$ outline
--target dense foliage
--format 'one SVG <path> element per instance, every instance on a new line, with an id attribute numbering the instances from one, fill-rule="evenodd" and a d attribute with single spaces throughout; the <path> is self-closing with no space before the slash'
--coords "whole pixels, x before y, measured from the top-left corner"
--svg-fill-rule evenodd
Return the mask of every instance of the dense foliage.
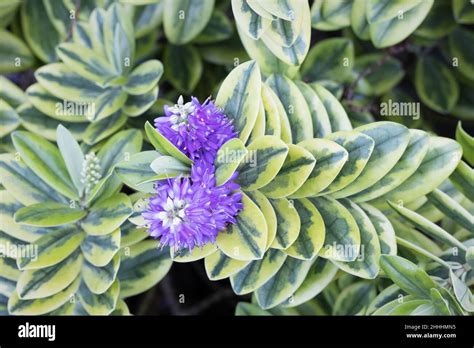
<path id="1" fill-rule="evenodd" d="M 203 264 L 208 281 L 230 280 L 215 291 L 222 294 L 228 284 L 240 301 L 234 310 L 236 315 L 468 315 L 474 311 L 472 288 L 474 281 L 474 141 L 471 135 L 474 123 L 474 4 L 468 0 L 44 0 L 5 0 L 0 6 L 0 221 L 0 314 L 39 314 L 118 315 L 130 313 L 125 299 L 149 290 L 166 277 L 174 262 Z M 167 301 L 179 303 L 181 294 L 169 294 L 170 286 L 166 284 Z M 141 309 L 156 300 L 148 295 L 142 299 Z"/>

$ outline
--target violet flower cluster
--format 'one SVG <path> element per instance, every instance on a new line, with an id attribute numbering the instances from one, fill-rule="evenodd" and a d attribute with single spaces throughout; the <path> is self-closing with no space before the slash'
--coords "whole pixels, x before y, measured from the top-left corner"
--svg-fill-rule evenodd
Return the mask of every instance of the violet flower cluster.
<path id="1" fill-rule="evenodd" d="M 208 99 L 202 105 L 194 96 L 191 102 L 184 104 L 181 96 L 175 106 L 165 107 L 165 116 L 155 119 L 155 126 L 157 130 L 186 155 L 194 161 L 189 178 L 181 176 L 156 182 L 156 194 L 149 199 L 148 209 L 142 214 L 149 226 L 149 230 L 152 237 L 159 238 L 162 246 L 168 245 L 176 250 L 187 248 L 191 250 L 196 246 L 201 247 L 209 242 L 214 243 L 219 232 L 223 230 L 230 224 L 236 223 L 236 217 L 243 207 L 241 202 L 242 193 L 236 191 L 241 187 L 233 181 L 237 178 L 237 171 L 224 185 L 216 186 L 214 160 L 220 147 L 230 139 L 237 136 L 232 123 L 212 101 Z"/>

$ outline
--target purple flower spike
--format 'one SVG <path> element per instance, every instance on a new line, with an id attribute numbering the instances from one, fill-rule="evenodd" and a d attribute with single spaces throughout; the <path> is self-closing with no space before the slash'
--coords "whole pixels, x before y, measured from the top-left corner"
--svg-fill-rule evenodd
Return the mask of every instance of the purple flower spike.
<path id="1" fill-rule="evenodd" d="M 208 99 L 203 105 L 195 98 L 185 104 L 181 96 L 176 105 L 164 107 L 166 116 L 155 119 L 155 126 L 160 133 L 194 161 L 190 177 L 180 177 L 156 182 L 157 194 L 149 199 L 148 209 L 142 214 L 148 224 L 151 236 L 160 239 L 160 245 L 168 245 L 176 250 L 187 248 L 191 250 L 196 246 L 202 247 L 209 242 L 214 243 L 219 232 L 223 230 L 230 224 L 235 224 L 237 215 L 243 208 L 240 186 L 234 182 L 238 175 L 236 172 L 224 185 L 216 186 L 214 161 L 218 151 L 223 144 L 232 138 L 236 137 L 232 123 L 213 102 Z"/>
<path id="2" fill-rule="evenodd" d="M 242 196 L 241 192 L 234 192 L 241 186 L 230 181 L 223 185 L 215 187 L 214 167 L 205 161 L 199 160 L 194 163 L 190 177 L 179 177 L 158 182 L 157 189 L 157 194 L 149 199 L 148 209 L 142 214 L 149 226 L 149 230 L 152 237 L 160 239 L 160 245 L 168 245 L 176 250 L 187 248 L 191 250 L 196 246 L 202 247 L 209 242 L 214 243 L 219 232 L 225 229 L 228 225 L 236 222 L 236 216 L 243 207 L 241 200 Z"/>
<path id="3" fill-rule="evenodd" d="M 160 117 L 155 119 L 155 126 L 159 132 L 174 144 L 179 149 L 193 160 L 198 159 L 203 159 L 209 163 L 213 163 L 218 150 L 226 141 L 237 136 L 232 123 L 220 109 L 208 98 L 202 105 L 194 96 L 191 101 L 185 104 L 181 95 L 177 103 L 173 106 L 165 106 L 165 117 Z"/>

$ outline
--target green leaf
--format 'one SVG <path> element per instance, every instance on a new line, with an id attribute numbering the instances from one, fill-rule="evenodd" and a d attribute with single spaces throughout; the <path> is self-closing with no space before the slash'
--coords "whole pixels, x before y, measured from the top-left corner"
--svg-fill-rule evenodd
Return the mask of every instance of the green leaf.
<path id="1" fill-rule="evenodd" d="M 167 273 L 171 267 L 172 263 L 168 255 L 168 250 L 163 250 L 157 249 L 157 242 L 150 240 L 146 240 L 131 246 L 127 252 L 127 248 L 122 252 L 121 261 L 118 277 L 121 286 L 120 295 L 121 298 L 129 297 L 146 291 L 160 281 Z"/>
<path id="2" fill-rule="evenodd" d="M 275 212 L 277 220 L 277 229 L 275 238 L 271 245 L 271 248 L 278 249 L 285 249 L 295 242 L 299 235 L 301 224 L 300 218 L 294 204 L 284 198 L 276 199 L 277 200 L 271 199 L 269 200 Z"/>
<path id="3" fill-rule="evenodd" d="M 359 206 L 347 199 L 343 199 L 339 201 L 350 213 L 354 218 L 360 232 L 360 251 L 356 259 L 350 262 L 345 262 L 333 261 L 339 268 L 348 273 L 361 278 L 370 279 L 376 278 L 380 270 L 379 261 L 381 250 L 379 238 L 375 228 L 368 216 Z"/>
<path id="4" fill-rule="evenodd" d="M 260 16 L 269 19 L 273 19 L 273 17 L 272 12 L 277 13 L 276 17 L 280 18 L 289 19 L 288 15 L 289 14 L 285 13 L 285 10 L 281 11 L 275 7 L 281 5 L 276 2 L 272 1 L 267 1 L 262 5 L 260 1 L 258 0 L 250 0 L 246 2 L 251 8 L 254 12 L 255 12 Z M 275 11 L 279 11 L 279 12 L 275 12 Z"/>
<path id="5" fill-rule="evenodd" d="M 362 40 L 369 40 L 370 38 L 369 23 L 367 19 L 367 0 L 355 0 L 352 5 L 351 20 L 351 27 L 353 31 L 358 38 Z"/>
<path id="6" fill-rule="evenodd" d="M 376 291 L 373 283 L 363 281 L 354 283 L 342 290 L 338 296 L 333 308 L 333 315 L 349 315 L 364 314 L 366 309 L 370 303 L 371 300 L 375 297 Z"/>
<path id="7" fill-rule="evenodd" d="M 200 0 L 196 1 L 188 0 L 165 0 L 163 19 L 164 21 L 164 29 L 166 37 L 172 44 L 181 45 L 189 42 L 199 35 L 206 26 L 211 17 L 214 6 L 214 0 Z"/>
<path id="8" fill-rule="evenodd" d="M 328 139 L 342 146 L 347 151 L 348 159 L 344 164 L 337 176 L 321 193 L 331 193 L 342 189 L 350 184 L 358 177 L 365 167 L 371 156 L 376 142 L 370 137 L 362 133 L 354 131 L 339 131 L 341 132 L 336 132 L 327 137 Z"/>
<path id="9" fill-rule="evenodd" d="M 97 267 L 103 267 L 107 265 L 112 259 L 116 255 L 120 248 L 121 234 L 120 229 L 117 229 L 112 232 L 105 235 L 91 235 L 87 236 L 81 244 L 81 249 L 86 260 L 93 265 Z"/>
<path id="10" fill-rule="evenodd" d="M 258 189 L 271 182 L 275 177 L 282 167 L 289 150 L 287 145 L 277 137 L 273 136 L 264 136 L 255 140 L 247 148 L 248 152 L 242 161 L 238 169 L 239 175 L 237 182 L 242 188 L 250 191 Z"/>
<path id="11" fill-rule="evenodd" d="M 354 83 L 358 76 L 362 76 L 358 81 L 356 85 L 355 91 L 368 96 L 378 96 L 388 92 L 398 85 L 403 78 L 405 73 L 402 63 L 397 59 L 391 56 L 387 57 L 380 53 L 372 53 L 359 56 L 355 59 L 355 61 L 352 78 Z"/>
<path id="12" fill-rule="evenodd" d="M 170 178 L 185 174 L 189 174 L 190 170 L 190 167 L 171 156 L 160 156 L 154 160 L 150 165 L 151 168 L 154 172 L 156 174 L 153 178 L 154 180 Z"/>
<path id="13" fill-rule="evenodd" d="M 20 123 L 20 119 L 16 111 L 8 104 L 4 100 L 0 99 L 0 137 L 4 137 L 6 135 L 10 133 L 18 127 Z"/>
<path id="14" fill-rule="evenodd" d="M 316 161 L 310 152 L 297 145 L 289 144 L 288 147 L 288 153 L 282 166 L 272 181 L 259 190 L 270 198 L 282 198 L 292 194 L 294 192 L 301 187 L 312 171 L 315 165 Z"/>
<path id="15" fill-rule="evenodd" d="M 403 13 L 418 5 L 422 0 L 405 1 L 401 0 L 392 1 L 388 0 L 369 0 L 367 6 L 367 18 L 370 23 L 374 23 L 384 21 L 392 18 L 399 15 L 401 13 Z"/>
<path id="16" fill-rule="evenodd" d="M 144 228 L 139 228 L 127 220 L 120 228 L 121 232 L 121 241 L 120 246 L 123 248 L 133 245 L 143 240 L 149 236 L 148 231 Z"/>
<path id="17" fill-rule="evenodd" d="M 145 131 L 147 136 L 149 140 L 159 153 L 167 154 L 182 162 L 186 164 L 191 165 L 193 162 L 160 133 L 147 121 L 145 125 Z"/>
<path id="18" fill-rule="evenodd" d="M 391 6 L 391 11 L 383 11 L 383 7 L 390 1 L 386 0 L 383 2 L 372 1 L 372 6 L 368 5 L 369 7 L 367 15 L 370 23 L 370 36 L 373 43 L 376 48 L 382 48 L 394 45 L 402 41 L 410 35 L 423 21 L 428 14 L 434 2 L 434 0 L 408 2 L 402 5 L 403 7 L 407 6 L 409 8 L 396 8 Z M 379 5 L 382 11 L 372 10 L 378 8 Z M 380 12 L 379 16 L 373 15 Z M 394 2 L 398 5 L 401 2 Z"/>
<path id="19" fill-rule="evenodd" d="M 119 296 L 121 293 L 121 284 L 117 279 L 107 290 L 107 291 L 99 295 L 92 293 L 84 282 L 82 282 L 77 293 L 80 303 L 86 312 L 91 315 L 108 315 L 115 309 Z"/>
<path id="20" fill-rule="evenodd" d="M 61 153 L 62 157 L 64 161 L 69 174 L 74 184 L 77 189 L 79 195 L 81 195 L 85 184 L 81 182 L 81 172 L 83 168 L 84 155 L 79 145 L 70 132 L 63 126 L 59 125 L 57 129 L 57 139 L 58 147 Z"/>
<path id="21" fill-rule="evenodd" d="M 83 135 L 83 141 L 89 145 L 93 145 L 107 138 L 118 131 L 123 128 L 123 127 L 127 121 L 126 115 L 120 110 L 113 114 L 103 119 L 96 121 L 92 123 L 89 123 Z"/>
<path id="22" fill-rule="evenodd" d="M 155 86 L 153 89 L 146 93 L 141 95 L 129 95 L 123 107 L 123 112 L 131 117 L 136 117 L 142 115 L 146 111 L 154 104 L 157 99 L 159 90 L 158 86 Z"/>
<path id="23" fill-rule="evenodd" d="M 131 16 L 127 16 L 125 12 L 125 8 L 116 3 L 112 3 L 104 14 L 104 19 L 99 28 L 103 34 L 103 44 L 108 61 L 112 63 L 117 74 L 127 74 L 133 65 L 134 61 L 135 43 L 133 24 Z M 128 59 L 131 62 L 128 66 L 123 63 Z"/>
<path id="24" fill-rule="evenodd" d="M 276 274 L 272 277 L 261 287 L 255 293 L 259 305 L 264 309 L 272 308 L 288 299 L 303 282 L 311 266 L 314 261 L 303 261 L 288 256 L 283 264 Z"/>
<path id="25" fill-rule="evenodd" d="M 286 254 L 278 250 L 270 249 L 261 260 L 256 260 L 252 261 L 236 273 L 230 276 L 230 281 L 233 289 L 236 294 L 241 295 L 250 293 L 256 290 L 266 283 L 270 278 L 274 276 L 281 267 L 287 258 Z"/>
<path id="26" fill-rule="evenodd" d="M 277 230 L 277 217 L 274 209 L 268 198 L 263 194 L 259 191 L 252 191 L 250 192 L 246 192 L 247 196 L 255 203 L 264 215 L 268 230 L 267 231 L 267 236 L 268 236 L 266 244 L 266 250 L 268 250 L 273 243 L 276 236 Z"/>
<path id="27" fill-rule="evenodd" d="M 313 127 L 313 137 L 318 138 L 324 137 L 331 133 L 331 124 L 326 110 L 321 100 L 314 90 L 307 84 L 301 81 L 295 81 L 295 83 L 304 97 L 309 108 L 311 115 Z"/>
<path id="28" fill-rule="evenodd" d="M 152 0 L 122 0 L 122 2 L 127 3 L 131 3 L 135 5 L 147 5 L 143 6 L 134 7 L 134 18 L 133 24 L 135 31 L 135 37 L 138 38 L 145 36 L 154 30 L 158 26 L 162 24 L 163 18 L 164 5 L 164 1 Z"/>
<path id="29" fill-rule="evenodd" d="M 53 266 L 62 261 L 76 250 L 85 237 L 83 232 L 71 227 L 66 227 L 55 231 L 51 231 L 38 239 L 34 243 L 36 250 L 36 258 L 26 257 L 20 257 L 17 261 L 18 268 L 23 270 L 43 268 Z"/>
<path id="30" fill-rule="evenodd" d="M 452 315 L 452 314 L 449 307 L 449 302 L 442 295 L 437 289 L 431 289 L 432 306 L 434 307 L 435 314 L 438 315 Z"/>
<path id="31" fill-rule="evenodd" d="M 211 18 L 204 29 L 193 41 L 194 43 L 201 44 L 205 44 L 219 42 L 230 38 L 233 33 L 233 26 L 231 22 L 227 17 L 224 12 L 216 9 L 212 14 Z"/>
<path id="32" fill-rule="evenodd" d="M 45 1 L 35 1 L 33 2 L 27 2 L 23 3 L 20 10 L 21 28 L 26 41 L 36 56 L 44 62 L 52 62 L 57 60 L 57 57 L 55 49 L 58 44 L 66 39 L 67 33 L 58 31 L 54 26 L 48 15 Z"/>
<path id="33" fill-rule="evenodd" d="M 58 56 L 64 63 L 78 74 L 85 78 L 97 82 L 98 84 L 102 84 L 116 76 L 110 66 L 106 60 L 91 49 L 78 44 L 66 42 L 57 46 L 57 52 Z"/>
<path id="34" fill-rule="evenodd" d="M 39 136 L 25 131 L 17 131 L 12 134 L 13 143 L 16 149 L 20 154 L 23 161 L 43 180 L 62 194 L 74 200 L 78 199 L 78 195 L 70 178 L 63 160 L 58 149 L 53 145 Z"/>
<path id="35" fill-rule="evenodd" d="M 43 86 L 38 83 L 35 83 L 26 89 L 28 100 L 34 107 L 36 109 L 42 113 L 54 119 L 65 122 L 74 123 L 79 123 L 88 121 L 93 115 L 87 104 L 75 104 L 63 99 L 58 98 L 46 90 Z"/>
<path id="36" fill-rule="evenodd" d="M 34 62 L 34 57 L 29 49 L 22 40 L 8 31 L 0 28 L 0 36 L 3 38 L 0 42 L 0 73 L 7 73 L 21 71 L 25 70 L 32 66 Z"/>
<path id="37" fill-rule="evenodd" d="M 80 284 L 80 277 L 77 277 L 76 280 L 63 290 L 49 297 L 31 300 L 26 300 L 20 299 L 16 291 L 13 293 L 8 302 L 8 310 L 10 314 L 19 315 L 41 315 L 56 310 L 68 301 L 76 292 Z"/>
<path id="38" fill-rule="evenodd" d="M 172 84 L 174 88 L 181 92 L 190 93 L 194 90 L 202 75 L 203 69 L 202 60 L 197 49 L 191 45 L 181 46 L 167 45 L 164 52 L 163 60 L 166 67 L 165 74 L 166 79 Z"/>
<path id="39" fill-rule="evenodd" d="M 268 236 L 268 230 L 264 215 L 253 201 L 243 193 L 242 202 L 244 207 L 237 217 L 235 224 L 229 226 L 226 231 L 219 233 L 216 239 L 218 247 L 223 253 L 232 258 L 243 261 L 250 260 L 260 259 L 264 256 L 266 244 Z"/>
<path id="40" fill-rule="evenodd" d="M 262 38 L 263 42 L 271 41 L 273 43 L 283 48 L 290 47 L 296 42 L 303 31 L 303 21 L 305 18 L 304 11 L 310 9 L 305 6 L 307 4 L 300 4 L 294 7 L 289 11 L 293 11 L 292 17 L 288 20 L 283 18 L 274 17 L 272 20 L 271 25 L 263 34 Z"/>
<path id="41" fill-rule="evenodd" d="M 457 25 L 455 21 L 454 16 L 447 14 L 452 12 L 452 1 L 446 0 L 440 1 L 434 1 L 433 6 L 430 11 L 428 15 L 422 23 L 415 32 L 414 35 L 419 36 L 423 38 L 434 40 L 441 39 L 452 31 Z"/>
<path id="42" fill-rule="evenodd" d="M 15 259 L 6 257 L 2 257 L 0 260 L 0 277 L 3 278 L 16 282 L 20 274 L 20 272 L 15 261 Z"/>
<path id="43" fill-rule="evenodd" d="M 120 316 L 127 316 L 131 315 L 130 311 L 125 301 L 121 299 L 118 299 L 116 306 L 114 310 L 110 315 L 115 316 L 113 315 Z"/>
<path id="44" fill-rule="evenodd" d="M 375 143 L 374 148 L 370 157 L 363 170 L 357 178 L 344 188 L 332 194 L 333 198 L 340 198 L 349 196 L 357 193 L 369 187 L 384 177 L 397 163 L 405 151 L 409 142 L 410 134 L 406 127 L 397 123 L 391 122 L 376 122 L 359 127 L 354 130 L 366 135 L 373 139 Z"/>
<path id="45" fill-rule="evenodd" d="M 472 234 L 474 234 L 474 217 L 471 213 L 455 200 L 441 190 L 437 189 L 427 195 L 428 200 L 438 209 L 448 217 L 457 223 L 465 228 Z"/>
<path id="46" fill-rule="evenodd" d="M 249 303 L 243 302 L 239 302 L 236 307 L 235 311 L 235 315 L 238 316 L 269 316 L 272 315 L 268 312 L 263 310 L 256 305 Z"/>
<path id="47" fill-rule="evenodd" d="M 315 257 L 323 246 L 325 238 L 325 225 L 320 213 L 308 199 L 301 199 L 299 200 L 294 200 L 293 203 L 299 215 L 301 225 L 298 237 L 295 241 L 289 248 L 285 249 L 285 253 L 292 257 L 303 260 L 310 260 Z"/>
<path id="48" fill-rule="evenodd" d="M 348 262 L 354 261 L 358 256 L 360 251 L 361 235 L 356 219 L 352 215 L 340 202 L 328 197 L 309 198 L 318 210 L 322 217 L 326 228 L 326 233 L 324 245 L 319 254 L 322 257 L 337 261 Z"/>
<path id="49" fill-rule="evenodd" d="M 3 245 L 12 244 L 16 244 L 23 245 L 22 241 L 30 242 L 34 242 L 43 235 L 51 231 L 49 229 L 17 224 L 12 217 L 16 211 L 23 207 L 23 205 L 15 200 L 15 199 L 8 191 L 2 190 L 0 193 L 0 218 L 2 223 L 2 227 L 0 233 L 0 240 Z"/>
<path id="50" fill-rule="evenodd" d="M 123 161 L 117 164 L 114 169 L 120 179 L 128 186 L 140 192 L 153 193 L 155 192 L 153 185 L 155 184 L 150 181 L 156 174 L 149 165 L 161 155 L 155 151 L 143 151 L 130 156 L 129 161 Z"/>
<path id="51" fill-rule="evenodd" d="M 338 82 L 344 82 L 349 79 L 354 61 L 354 47 L 352 41 L 346 38 L 331 38 L 319 42 L 309 51 L 308 56 L 305 60 L 301 68 L 301 75 L 304 77 L 305 81 L 332 80 Z"/>
<path id="52" fill-rule="evenodd" d="M 312 138 L 298 143 L 298 145 L 311 153 L 316 160 L 316 163 L 312 171 L 303 185 L 289 197 L 294 198 L 300 198 L 314 196 L 326 188 L 332 182 L 333 182 L 340 172 L 342 168 L 348 159 L 348 153 L 345 148 L 330 140 Z"/>
<path id="53" fill-rule="evenodd" d="M 12 107 L 15 108 L 22 104 L 22 103 L 26 102 L 26 96 L 22 89 L 21 89 L 15 84 L 7 78 L 3 76 L 0 76 L 0 82 L 4 88 L 0 92 L 0 98 L 4 100 L 8 104 Z"/>
<path id="54" fill-rule="evenodd" d="M 67 127 L 76 140 L 82 140 L 83 134 L 88 125 L 88 122 L 75 122 L 59 121 L 40 112 L 29 104 L 22 104 L 17 110 L 21 120 L 22 126 L 29 131 L 41 136 L 48 140 L 56 141 L 57 132 L 56 134 L 57 127 L 61 124 Z"/>
<path id="55" fill-rule="evenodd" d="M 15 291 L 15 281 L 12 281 L 8 279 L 4 278 L 0 278 L 0 295 L 3 296 L 7 297 L 11 297 Z"/>
<path id="56" fill-rule="evenodd" d="M 91 122 L 96 121 L 103 119 L 112 115 L 123 107 L 125 113 L 127 113 L 127 108 L 131 107 L 128 103 L 130 99 L 134 100 L 135 99 L 132 95 L 127 98 L 127 95 L 121 87 L 112 87 L 107 89 L 100 95 L 99 95 L 95 102 L 97 106 L 93 109 L 95 112 L 91 118 Z M 136 104 L 132 103 L 132 107 Z"/>
<path id="57" fill-rule="evenodd" d="M 462 146 L 463 150 L 463 156 L 469 164 L 474 165 L 474 137 L 470 136 L 463 128 L 461 122 L 459 122 L 456 129 L 456 141 Z"/>
<path id="58" fill-rule="evenodd" d="M 232 275 L 239 271 L 247 265 L 250 261 L 243 261 L 230 258 L 220 251 L 217 250 L 205 258 L 205 267 L 207 276 L 211 280 L 219 280 L 227 278 Z"/>
<path id="59" fill-rule="evenodd" d="M 261 81 L 259 68 L 255 61 L 250 61 L 244 63 L 233 69 L 223 82 L 217 94 L 215 102 L 217 106 L 221 107 L 224 113 L 229 119 L 233 120 L 234 130 L 239 133 L 239 138 L 245 143 L 250 135 L 256 120 L 259 108 L 260 102 Z"/>
<path id="60" fill-rule="evenodd" d="M 280 117 L 279 112 L 276 101 L 273 99 L 277 97 L 272 91 L 266 84 L 262 84 L 261 96 L 261 100 L 263 105 L 265 117 L 265 135 L 273 135 L 277 137 L 281 137 L 281 132 Z"/>
<path id="61" fill-rule="evenodd" d="M 377 310 L 385 305 L 390 302 L 398 299 L 405 294 L 396 284 L 392 284 L 381 291 L 373 300 L 370 304 L 366 311 L 366 315 L 371 315 Z"/>
<path id="62" fill-rule="evenodd" d="M 263 34 L 270 26 L 272 22 L 272 18 L 268 18 L 261 16 L 256 12 L 253 9 L 248 2 L 244 1 L 236 0 L 232 0 L 231 2 L 233 14 L 235 18 L 236 23 L 242 30 L 249 37 L 254 40 L 258 40 Z"/>
<path id="63" fill-rule="evenodd" d="M 469 312 L 474 312 L 474 298 L 471 291 L 467 285 L 458 278 L 452 270 L 450 270 L 450 279 L 453 287 L 454 293 L 462 308 Z"/>
<path id="64" fill-rule="evenodd" d="M 455 18 L 458 23 L 469 24 L 473 24 L 474 22 L 474 10 L 472 7 L 472 3 L 468 0 L 453 0 L 452 3 L 452 7 L 454 15 Z"/>
<path id="65" fill-rule="evenodd" d="M 330 1 L 322 0 L 316 0 L 313 4 L 311 10 L 311 20 L 313 28 L 324 31 L 328 31 L 337 30 L 350 25 L 351 18 L 352 2 L 351 0 L 335 0 Z"/>
<path id="66" fill-rule="evenodd" d="M 17 0 L 12 0 L 3 5 L 0 9 L 0 27 L 4 27 L 8 26 L 17 12 L 17 10 L 21 3 Z"/>
<path id="67" fill-rule="evenodd" d="M 474 180 L 474 170 L 468 165 L 463 161 L 461 161 L 451 176 L 450 179 L 457 189 L 461 191 L 469 200 L 474 201 L 474 185 L 472 184 Z"/>
<path id="68" fill-rule="evenodd" d="M 237 24 L 237 31 L 240 37 L 240 41 L 248 55 L 243 57 L 238 55 L 239 51 L 235 52 L 232 57 L 227 58 L 227 62 L 232 63 L 233 59 L 237 58 L 241 60 L 247 60 L 249 55 L 252 59 L 256 60 L 263 74 L 268 75 L 275 73 L 284 74 L 288 76 L 294 76 L 297 74 L 299 66 L 290 65 L 284 62 L 274 55 L 274 54 L 265 44 L 261 39 L 255 40 L 245 33 L 243 29 Z"/>
<path id="69" fill-rule="evenodd" d="M 338 269 L 331 261 L 321 258 L 316 258 L 316 259 L 309 270 L 303 282 L 296 291 L 287 301 L 283 303 L 283 306 L 288 307 L 295 307 L 303 303 L 312 299 L 325 289 L 334 278 L 338 270 Z"/>
<path id="70" fill-rule="evenodd" d="M 473 80 L 474 78 L 474 65 L 473 61 L 474 57 L 474 51 L 469 43 L 474 40 L 474 35 L 471 31 L 464 29 L 461 27 L 456 27 L 456 29 L 449 35 L 448 40 L 449 52 L 451 59 L 456 58 L 457 65 L 458 71 L 468 79 Z"/>
<path id="71" fill-rule="evenodd" d="M 63 225 L 75 222 L 87 215 L 87 212 L 81 209 L 72 209 L 69 205 L 52 202 L 44 202 L 35 204 L 22 208 L 15 213 L 14 218 L 16 223 L 24 224 L 32 226 L 39 226 L 46 227 Z"/>
<path id="72" fill-rule="evenodd" d="M 415 72 L 415 85 L 417 93 L 422 101 L 429 107 L 434 110 L 441 113 L 447 113 L 453 109 L 459 98 L 459 87 L 457 82 L 450 70 L 445 65 L 435 58 L 429 57 L 426 57 L 418 59 Z M 437 88 L 431 88 L 435 82 Z"/>
<path id="73" fill-rule="evenodd" d="M 112 285 L 116 278 L 120 264 L 120 255 L 118 254 L 113 257 L 113 258 L 108 264 L 103 267 L 97 267 L 90 263 L 85 260 L 81 274 L 84 282 L 92 293 L 97 294 L 102 294 L 108 290 Z"/>
<path id="74" fill-rule="evenodd" d="M 282 141 L 288 144 L 293 142 L 292 137 L 292 131 L 288 115 L 287 114 L 285 108 L 279 98 L 276 94 L 272 89 L 268 88 L 268 90 L 272 96 L 273 101 L 274 100 L 279 116 L 280 123 L 281 135 L 280 137 Z"/>
<path id="75" fill-rule="evenodd" d="M 345 110 L 336 97 L 319 83 L 314 83 L 310 85 L 315 91 L 319 97 L 323 104 L 326 110 L 331 125 L 331 129 L 333 132 L 342 131 L 348 131 L 352 129 L 352 126 Z"/>
<path id="76" fill-rule="evenodd" d="M 389 204 L 401 217 L 409 222 L 420 230 L 434 238 L 439 240 L 452 246 L 460 248 L 461 250 L 465 250 L 466 248 L 464 245 L 449 233 L 439 226 L 432 222 L 415 212 L 409 209 L 399 205 L 397 205 L 389 201 L 388 202 Z"/>
<path id="77" fill-rule="evenodd" d="M 271 26 L 262 36 L 262 41 L 275 56 L 284 63 L 291 66 L 297 66 L 302 64 L 309 50 L 311 34 L 311 21 L 309 7 L 308 3 L 304 2 L 292 8 L 292 19 L 289 20 L 274 18 Z"/>
<path id="78" fill-rule="evenodd" d="M 361 204 L 360 206 L 364 211 L 369 218 L 374 227 L 379 239 L 380 245 L 380 250 L 381 254 L 397 255 L 397 245 L 395 232 L 393 227 L 389 220 L 382 212 L 368 204 Z"/>
<path id="79" fill-rule="evenodd" d="M 405 151 L 393 168 L 376 182 L 370 186 L 351 196 L 351 200 L 357 202 L 364 202 L 378 197 L 390 191 L 398 186 L 406 180 L 417 170 L 428 151 L 430 144 L 430 138 L 429 134 L 423 131 L 419 130 L 410 129 L 409 132 L 410 139 Z"/>
<path id="80" fill-rule="evenodd" d="M 401 257 L 393 255 L 382 255 L 380 259 L 380 264 L 382 269 L 389 278 L 403 290 L 412 295 L 423 298 L 430 298 L 430 292 L 432 288 L 436 288 L 438 287 L 434 281 L 428 276 L 428 274 L 415 264 Z"/>
<path id="81" fill-rule="evenodd" d="M 122 193 L 118 193 L 104 200 L 99 201 L 92 206 L 86 218 L 81 223 L 82 228 L 89 234 L 93 236 L 103 236 L 117 229 L 132 213 L 132 206 L 129 197 Z"/>
<path id="82" fill-rule="evenodd" d="M 102 192 L 109 190 L 109 192 L 115 192 L 119 188 L 121 184 L 119 179 L 113 172 L 115 165 L 134 154 L 140 151 L 142 144 L 142 135 L 137 129 L 129 129 L 121 131 L 110 138 L 102 147 L 98 153 L 97 157 L 99 158 L 101 169 L 102 180 L 106 180 L 108 174 L 112 173 L 112 176 L 105 186 Z"/>
<path id="83" fill-rule="evenodd" d="M 124 88 L 127 93 L 134 95 L 138 95 L 147 93 L 155 87 L 163 73 L 163 66 L 161 62 L 157 60 L 148 60 L 138 66 L 132 71 Z"/>
<path id="84" fill-rule="evenodd" d="M 18 279 L 17 288 L 18 296 L 22 299 L 29 300 L 39 298 L 44 298 L 58 293 L 70 285 L 80 273 L 83 260 L 82 256 L 79 250 L 75 250 L 69 257 L 57 264 L 46 268 L 27 270 L 23 271 Z"/>
<path id="85" fill-rule="evenodd" d="M 280 100 L 283 106 L 284 107 L 290 123 L 293 141 L 297 142 L 312 138 L 313 136 L 312 120 L 310 111 L 303 95 L 295 84 L 285 76 L 273 74 L 267 79 L 266 83 L 275 93 Z"/>
<path id="86" fill-rule="evenodd" d="M 403 201 L 405 205 L 430 192 L 440 185 L 455 169 L 461 159 L 462 151 L 460 146 L 454 141 L 450 139 L 441 137 L 430 137 L 430 147 L 416 171 L 406 180 L 391 191 L 369 202 L 377 208 L 384 208 L 388 207 L 387 200 L 395 202 Z"/>
<path id="87" fill-rule="evenodd" d="M 214 253 L 218 250 L 217 244 L 213 243 L 208 243 L 201 247 L 197 247 L 192 250 L 185 248 L 178 249 L 170 248 L 170 255 L 173 261 L 183 263 L 187 262 L 191 262 L 202 259 Z"/>
<path id="88" fill-rule="evenodd" d="M 241 140 L 237 138 L 233 138 L 228 141 L 218 150 L 216 158 L 214 163 L 215 167 L 216 186 L 220 186 L 228 181 L 234 173 L 241 162 L 244 158 L 248 151 L 245 146 Z"/>
<path id="89" fill-rule="evenodd" d="M 249 138 L 246 143 L 250 143 L 254 140 L 260 137 L 265 135 L 265 126 L 266 128 L 265 121 L 266 123 L 265 110 L 262 101 L 259 106 L 259 109 L 255 123 Z"/>
<path id="90" fill-rule="evenodd" d="M 79 75 L 62 63 L 53 63 L 51 64 L 45 65 L 35 71 L 35 76 L 40 85 L 56 97 L 67 101 L 91 103 L 97 102 L 97 99 L 107 91 L 107 90 L 95 83 Z"/>

